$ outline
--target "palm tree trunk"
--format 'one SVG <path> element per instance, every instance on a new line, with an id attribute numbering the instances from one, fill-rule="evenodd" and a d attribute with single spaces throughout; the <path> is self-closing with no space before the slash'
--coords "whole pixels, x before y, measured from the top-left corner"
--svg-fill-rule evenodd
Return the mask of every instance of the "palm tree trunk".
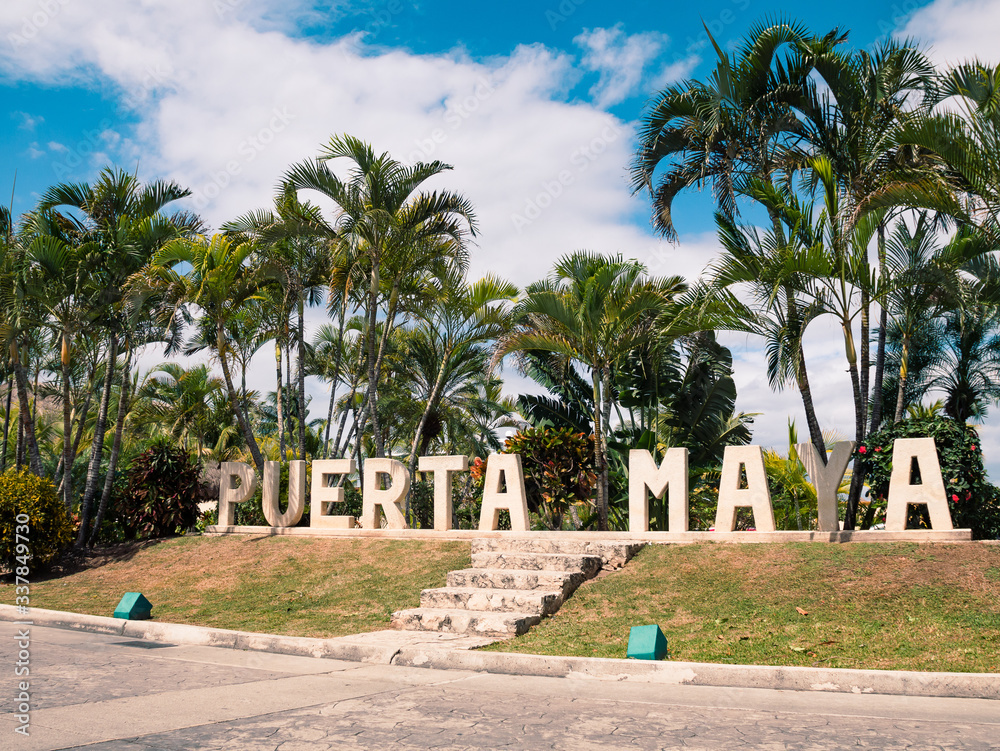
<path id="1" fill-rule="evenodd" d="M 342 308 L 341 312 L 337 345 L 335 356 L 333 376 L 331 380 L 331 394 L 325 438 L 325 449 L 324 458 L 330 458 L 330 430 L 334 407 L 336 390 L 340 375 L 341 360 L 344 347 L 343 341 L 346 318 L 346 310 Z M 343 419 L 340 426 L 342 431 L 343 425 Z M 339 445 L 339 433 L 338 438 L 336 445 Z"/>
<path id="2" fill-rule="evenodd" d="M 7 387 L 5 411 L 4 426 L 4 432 L 2 450 L 2 456 L 0 456 L 0 472 L 7 470 L 7 462 L 9 435 L 10 419 L 12 403 L 13 387 L 13 373 L 7 378 Z"/>
<path id="3" fill-rule="evenodd" d="M 860 444 L 864 441 L 865 416 L 863 408 L 860 381 L 856 359 L 850 356 L 853 354 L 853 340 L 847 327 L 850 325 L 848 321 L 845 325 L 845 335 L 848 341 L 848 350 L 849 368 L 854 396 L 856 441 Z M 855 465 L 850 486 L 845 513 L 844 530 L 855 530 L 857 521 L 857 511 L 864 478 L 862 473 L 857 465 Z"/>
<path id="4" fill-rule="evenodd" d="M 96 492 L 98 480 L 111 393 L 118 352 L 118 339 L 116 334 L 112 332 L 109 350 L 102 396 L 95 426 L 95 431 L 88 468 L 83 498 L 81 503 L 80 520 L 80 528 L 76 544 L 79 548 L 84 544 L 88 533 L 89 511 Z"/>
<path id="5" fill-rule="evenodd" d="M 285 343 L 285 358 L 286 380 L 285 393 L 290 400 L 288 411 L 288 420 L 285 421 L 288 428 L 288 445 L 292 448 L 293 458 L 299 458 L 296 454 L 296 448 L 291 425 L 295 415 L 294 392 L 292 386 L 291 365 L 292 367 L 291 344 L 291 337 L 289 328 L 286 320 Z M 285 459 L 282 455 L 282 461 Z"/>
<path id="6" fill-rule="evenodd" d="M 298 437 L 299 459 L 306 459 L 305 427 L 306 423 L 305 404 L 305 374 L 304 370 L 305 358 L 304 325 L 304 300 L 300 294 L 298 305 L 298 356 L 297 369 L 298 391 Z"/>
<path id="7" fill-rule="evenodd" d="M 118 407 L 113 442 L 101 497 L 91 533 L 87 544 L 92 547 L 99 537 L 101 524 L 106 513 L 113 486 L 122 443 L 124 423 L 130 406 L 131 386 L 131 379 L 130 366 L 131 352 L 129 352 L 122 373 Z"/>
<path id="8" fill-rule="evenodd" d="M 908 374 L 908 365 L 909 343 L 908 337 L 904 336 L 902 345 L 901 362 L 896 404 L 894 416 L 894 423 L 898 423 L 902 420 L 902 416 L 904 405 L 905 390 Z"/>
<path id="9" fill-rule="evenodd" d="M 22 452 L 26 452 L 31 471 L 38 476 L 42 477 L 42 466 L 39 448 L 35 434 L 34 422 L 28 397 L 28 388 L 27 377 L 23 364 L 19 358 L 15 347 L 13 352 L 14 356 L 14 370 L 19 402 L 20 430 L 23 430 L 23 435 L 19 437 L 19 454 L 18 467 L 23 463 Z"/>
<path id="10" fill-rule="evenodd" d="M 862 291 L 861 324 L 860 381 L 862 416 L 863 427 L 867 424 L 870 390 L 869 386 L 870 382 L 870 299 L 867 291 Z"/>
<path id="11" fill-rule="evenodd" d="M 247 417 L 242 408 L 234 386 L 228 361 L 226 356 L 225 337 L 225 332 L 221 320 L 217 325 L 217 349 L 221 366 L 231 403 L 235 411 L 240 429 L 258 471 L 263 471 L 264 461 L 258 445 L 251 431 Z"/>
<path id="12" fill-rule="evenodd" d="M 276 408 L 277 430 L 279 437 L 279 461 L 284 461 L 285 453 L 285 440 L 283 410 L 283 391 L 282 368 L 282 351 L 280 343 L 280 338 L 276 335 L 275 342 L 276 382 Z"/>
<path id="13" fill-rule="evenodd" d="M 803 326 L 799 318 L 798 306 L 793 291 L 789 286 L 785 288 L 787 317 L 790 326 L 794 327 L 796 333 L 795 372 L 797 385 L 802 401 L 811 442 L 816 447 L 818 455 L 825 466 L 827 456 L 825 441 L 816 414 L 809 381 L 802 343 L 802 338 L 804 334 Z M 780 222 L 776 222 L 776 232 L 780 227 Z"/>
<path id="14" fill-rule="evenodd" d="M 876 432 L 882 420 L 882 386 L 884 375 L 886 340 L 887 312 L 884 305 L 884 297 L 880 305 L 879 330 L 876 354 L 874 391 L 872 398 L 872 406 L 869 433 Z M 884 282 L 886 274 L 885 226 L 883 221 L 878 224 L 878 247 L 879 279 Z"/>
<path id="15" fill-rule="evenodd" d="M 608 531 L 608 476 L 606 454 L 606 447 L 603 439 L 604 431 L 603 413 L 604 409 L 601 384 L 602 380 L 602 368 L 594 367 L 592 377 L 594 401 L 594 413 L 595 445 L 594 449 L 595 465 L 598 475 L 596 503 L 598 517 L 598 530 L 603 531 Z"/>
<path id="16" fill-rule="evenodd" d="M 62 372 L 63 452 L 62 460 L 63 468 L 62 486 L 64 502 L 67 509 L 71 508 L 73 498 L 72 493 L 72 475 L 73 457 L 71 453 L 72 449 L 72 411 L 70 382 L 71 378 L 70 365 L 70 344 L 68 331 L 64 330 L 62 338 L 61 368 Z"/>
<path id="17" fill-rule="evenodd" d="M 372 426 L 376 457 L 384 457 L 384 447 L 377 412 L 377 390 L 378 386 L 376 350 L 375 346 L 377 317 L 377 295 L 379 280 L 378 259 L 373 257 L 368 304 L 369 304 L 367 333 L 368 345 L 368 361 L 367 365 L 369 381 L 368 390 L 368 409 L 369 417 Z M 390 325 L 387 319 L 385 326 Z"/>
<path id="18" fill-rule="evenodd" d="M 333 456 L 338 457 L 341 455 L 340 444 L 349 411 L 354 411 L 354 401 L 356 394 L 356 388 L 352 386 L 352 389 L 348 397 L 347 406 L 341 414 L 337 434 L 331 448 Z"/>

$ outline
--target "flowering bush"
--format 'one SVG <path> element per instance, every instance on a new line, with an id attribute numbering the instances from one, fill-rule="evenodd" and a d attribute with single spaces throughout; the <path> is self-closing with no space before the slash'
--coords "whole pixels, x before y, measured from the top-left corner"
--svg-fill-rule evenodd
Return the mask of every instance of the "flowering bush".
<path id="1" fill-rule="evenodd" d="M 1000 507 L 997 503 L 997 489 L 987 482 L 979 438 L 975 429 L 941 416 L 908 419 L 873 434 L 856 449 L 856 457 L 865 469 L 872 502 L 865 520 L 869 524 L 879 512 L 884 512 L 892 469 L 892 450 L 895 439 L 929 437 L 934 439 L 954 525 L 959 528 L 971 528 L 976 539 L 1000 537 Z M 926 523 L 926 519 L 912 519 L 917 523 Z"/>
<path id="2" fill-rule="evenodd" d="M 27 470 L 10 469 L 0 475 L 0 564 L 13 570 L 18 566 L 42 566 L 52 561 L 73 540 L 73 526 L 70 517 L 51 480 L 38 477 Z"/>

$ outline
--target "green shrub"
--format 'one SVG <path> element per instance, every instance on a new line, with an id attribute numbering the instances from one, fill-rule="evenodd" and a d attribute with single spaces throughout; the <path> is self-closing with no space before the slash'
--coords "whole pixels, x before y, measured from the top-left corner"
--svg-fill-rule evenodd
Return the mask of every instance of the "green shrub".
<path id="1" fill-rule="evenodd" d="M 507 439 L 504 448 L 504 453 L 521 455 L 528 511 L 538 514 L 547 528 L 557 530 L 562 528 L 564 516 L 573 505 L 590 505 L 597 478 L 593 461 L 593 441 L 582 433 L 576 432 L 570 428 L 528 428 Z"/>
<path id="2" fill-rule="evenodd" d="M 153 445 L 134 459 L 128 471 L 126 488 L 116 505 L 116 519 L 124 531 L 126 539 L 163 537 L 181 532 L 193 526 L 198 517 L 199 464 L 185 451 L 164 441 Z"/>
<path id="3" fill-rule="evenodd" d="M 48 564 L 73 541 L 73 525 L 52 481 L 46 478 L 40 478 L 27 470 L 17 470 L 11 469 L 0 475 L 0 565 L 13 569 L 26 565 L 30 567 Z"/>
<path id="4" fill-rule="evenodd" d="M 884 514 L 892 468 L 892 448 L 896 438 L 930 437 L 934 439 L 953 523 L 958 528 L 971 528 L 976 539 L 995 538 L 1000 534 L 1000 507 L 997 503 L 997 490 L 987 482 L 979 437 L 974 428 L 941 416 L 905 419 L 871 435 L 868 440 L 857 447 L 855 456 L 860 459 L 865 468 L 871 501 L 863 523 L 867 526 Z M 927 525 L 926 509 L 911 514 L 910 525 Z"/>

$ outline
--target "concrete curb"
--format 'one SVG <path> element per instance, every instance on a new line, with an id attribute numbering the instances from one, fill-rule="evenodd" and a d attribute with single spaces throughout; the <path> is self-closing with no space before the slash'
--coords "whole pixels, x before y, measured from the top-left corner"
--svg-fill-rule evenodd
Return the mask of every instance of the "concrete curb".
<path id="1" fill-rule="evenodd" d="M 578 657 L 561 657 L 408 646 L 389 646 L 351 641 L 351 636 L 328 639 L 274 635 L 147 621 L 134 621 L 33 608 L 22 616 L 14 606 L 0 605 L 0 621 L 15 621 L 39 626 L 60 628 L 177 644 L 208 646 L 367 663 L 439 669 L 458 669 L 502 674 L 727 687 L 989 699 L 1000 700 L 1000 674 L 948 673 L 733 665 L 671 661 L 657 662 Z"/>

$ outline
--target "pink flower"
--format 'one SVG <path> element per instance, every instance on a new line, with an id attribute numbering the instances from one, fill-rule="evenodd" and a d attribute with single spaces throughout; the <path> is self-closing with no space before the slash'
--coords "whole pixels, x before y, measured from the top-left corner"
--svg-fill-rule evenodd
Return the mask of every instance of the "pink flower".
<path id="1" fill-rule="evenodd" d="M 976 451 L 977 450 L 977 446 L 974 444 L 972 444 L 970 448 L 971 448 L 972 451 Z"/>
<path id="2" fill-rule="evenodd" d="M 956 494 L 952 494 L 952 500 L 953 502 L 957 502 L 959 500 L 959 496 Z"/>
<path id="3" fill-rule="evenodd" d="M 881 452 L 882 451 L 882 447 L 876 447 L 875 451 L 877 452 Z"/>
<path id="4" fill-rule="evenodd" d="M 863 445 L 858 448 L 859 453 L 864 454 L 868 451 L 867 450 L 865 446 Z"/>

